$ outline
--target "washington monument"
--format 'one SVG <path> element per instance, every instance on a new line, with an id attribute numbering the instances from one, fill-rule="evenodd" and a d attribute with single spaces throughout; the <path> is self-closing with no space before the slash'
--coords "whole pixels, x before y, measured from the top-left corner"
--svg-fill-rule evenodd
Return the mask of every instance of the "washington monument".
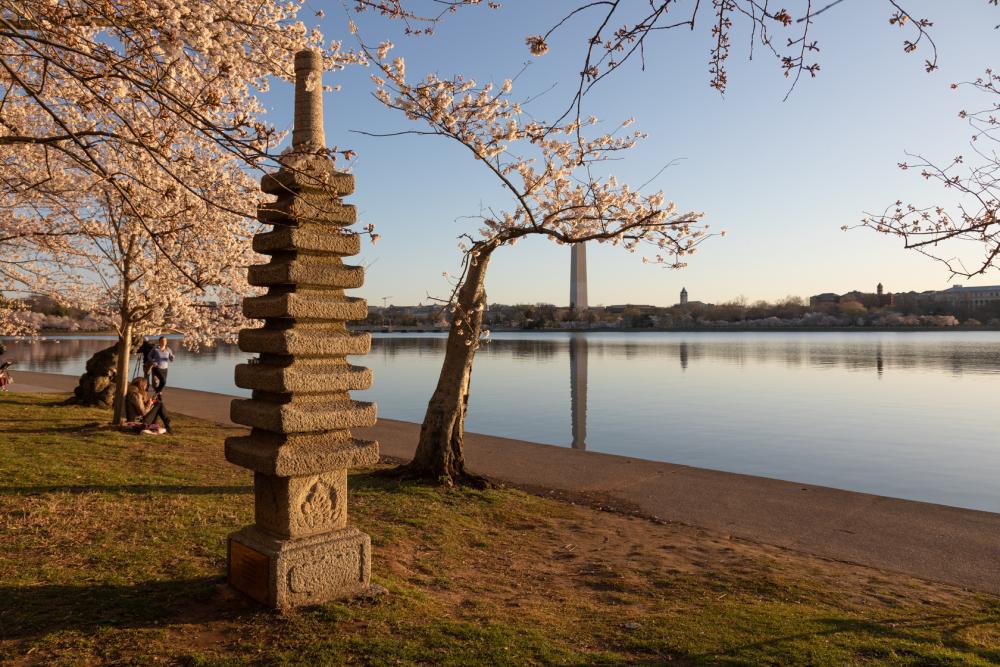
<path id="1" fill-rule="evenodd" d="M 586 253 L 585 243 L 573 243 L 571 249 L 571 256 L 570 297 L 569 302 L 570 308 L 577 311 L 586 310 L 588 307 Z"/>

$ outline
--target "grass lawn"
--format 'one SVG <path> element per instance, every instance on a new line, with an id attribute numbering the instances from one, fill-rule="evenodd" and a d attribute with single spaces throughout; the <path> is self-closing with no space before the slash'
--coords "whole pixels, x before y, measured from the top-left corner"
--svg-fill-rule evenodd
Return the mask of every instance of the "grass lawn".
<path id="1" fill-rule="evenodd" d="M 350 517 L 374 539 L 373 579 L 390 591 L 378 601 L 345 601 L 282 615 L 263 610 L 229 590 L 224 582 L 226 534 L 252 521 L 251 474 L 223 461 L 222 440 L 231 430 L 193 419 L 177 418 L 178 436 L 136 436 L 102 429 L 106 411 L 58 406 L 54 395 L 0 395 L 0 662 L 14 664 L 174 664 L 187 665 L 382 664 L 527 665 L 652 664 L 983 665 L 1000 663 L 1000 599 L 876 570 L 821 559 L 678 525 L 665 525 L 508 490 L 472 491 L 387 482 L 361 471 L 351 475 Z"/>

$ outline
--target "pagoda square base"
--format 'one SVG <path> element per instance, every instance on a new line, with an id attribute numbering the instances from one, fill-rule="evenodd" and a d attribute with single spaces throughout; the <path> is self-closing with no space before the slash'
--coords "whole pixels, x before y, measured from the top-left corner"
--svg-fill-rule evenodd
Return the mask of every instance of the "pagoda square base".
<path id="1" fill-rule="evenodd" d="M 278 539 L 251 526 L 230 535 L 228 546 L 228 579 L 231 586 L 259 602 L 273 608 L 286 609 L 350 597 L 366 592 L 369 586 L 371 567 L 371 545 L 369 536 L 352 527 L 303 538 L 287 540 Z"/>

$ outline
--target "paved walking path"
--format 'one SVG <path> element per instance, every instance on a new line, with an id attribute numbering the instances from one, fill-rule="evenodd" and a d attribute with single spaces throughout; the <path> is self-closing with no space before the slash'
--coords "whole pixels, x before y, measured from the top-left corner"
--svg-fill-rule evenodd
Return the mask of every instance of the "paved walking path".
<path id="1" fill-rule="evenodd" d="M 472 471 L 518 486 L 587 496 L 665 520 L 681 522 L 745 539 L 776 545 L 832 559 L 848 561 L 1000 595 L 1000 514 L 937 505 L 749 476 L 467 433 L 465 450 Z M 229 425 L 230 396 L 170 387 L 165 392 L 165 404 L 174 412 Z M 378 439 L 384 456 L 405 459 L 412 455 L 420 431 L 417 424 L 380 418 L 376 427 L 356 430 L 358 436 Z M 76 377 L 17 371 L 14 390 L 70 392 L 76 383 Z"/>

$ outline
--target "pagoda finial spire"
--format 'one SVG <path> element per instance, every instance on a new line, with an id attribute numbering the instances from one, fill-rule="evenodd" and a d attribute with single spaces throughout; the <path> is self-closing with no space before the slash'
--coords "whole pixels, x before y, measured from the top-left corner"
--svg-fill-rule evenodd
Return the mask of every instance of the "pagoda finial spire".
<path id="1" fill-rule="evenodd" d="M 319 149 L 325 147 L 322 95 L 323 87 L 322 83 L 323 65 L 321 52 L 317 50 L 302 50 L 295 54 L 294 65 L 296 81 L 295 86 L 294 119 L 292 138 L 292 148 Z"/>

